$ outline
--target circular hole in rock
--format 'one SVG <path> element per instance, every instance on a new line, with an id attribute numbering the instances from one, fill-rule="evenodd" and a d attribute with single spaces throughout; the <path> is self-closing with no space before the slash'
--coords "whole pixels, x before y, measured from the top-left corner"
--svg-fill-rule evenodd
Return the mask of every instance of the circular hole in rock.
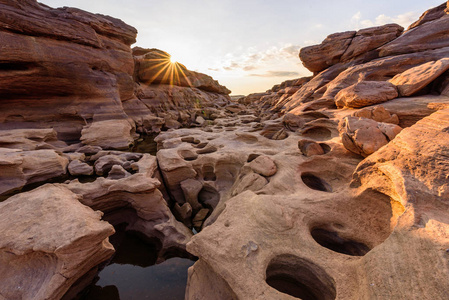
<path id="1" fill-rule="evenodd" d="M 192 161 L 197 159 L 198 157 L 199 156 L 195 153 L 189 150 L 182 150 L 178 152 L 181 157 L 185 160 L 188 161 Z"/>
<path id="2" fill-rule="evenodd" d="M 315 228 L 311 230 L 311 234 L 315 241 L 322 246 L 336 252 L 348 255 L 355 256 L 363 256 L 371 250 L 368 246 L 360 242 L 355 241 L 350 239 L 343 238 L 337 233 L 339 232 L 329 231 L 323 228 Z"/>
<path id="3" fill-rule="evenodd" d="M 332 192 L 332 188 L 331 187 L 327 182 L 320 178 L 310 173 L 301 173 L 301 178 L 305 185 L 312 189 L 325 192 Z"/>
<path id="4" fill-rule="evenodd" d="M 323 150 L 325 154 L 330 152 L 331 150 L 331 148 L 328 144 L 324 143 L 319 143 L 319 144 Z"/>
<path id="5" fill-rule="evenodd" d="M 323 140 L 330 139 L 332 135 L 331 131 L 329 129 L 322 127 L 313 127 L 311 128 L 306 130 L 302 132 L 302 135 L 308 137 L 316 139 Z"/>
<path id="6" fill-rule="evenodd" d="M 266 280 L 267 284 L 282 293 L 304 300 L 332 300 L 336 298 L 335 281 L 319 266 L 311 262 L 292 255 L 287 254 L 285 255 L 281 255 L 275 258 L 270 262 L 266 271 Z"/>

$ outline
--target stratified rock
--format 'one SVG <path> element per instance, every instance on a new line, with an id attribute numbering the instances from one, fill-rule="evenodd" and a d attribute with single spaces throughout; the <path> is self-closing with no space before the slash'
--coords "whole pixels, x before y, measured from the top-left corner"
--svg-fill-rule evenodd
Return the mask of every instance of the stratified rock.
<path id="1" fill-rule="evenodd" d="M 82 130 L 81 135 L 81 141 L 86 145 L 98 146 L 104 149 L 122 149 L 120 150 L 128 149 L 132 145 L 134 140 L 132 136 L 133 128 L 127 120 L 107 120 L 92 123 L 91 125 L 87 126 Z"/>
<path id="2" fill-rule="evenodd" d="M 63 142 L 58 140 L 56 131 L 53 129 L 12 129 L 10 130 L 0 130 L 0 147 L 4 148 L 19 149 L 26 151 L 32 150 L 49 149 L 63 149 L 67 147 L 67 144 Z"/>
<path id="3" fill-rule="evenodd" d="M 418 122 L 410 128 L 405 129 L 388 145 L 363 161 L 358 167 L 354 175 L 353 186 L 360 186 L 367 190 L 371 188 L 388 195 L 404 206 L 409 204 L 424 214 L 434 214 L 428 218 L 438 220 L 436 216 L 444 212 L 437 207 L 441 205 L 447 205 L 449 201 L 449 183 L 447 177 L 449 170 L 449 163 L 447 159 L 449 148 L 448 130 L 449 126 L 449 110 L 445 109 L 436 112 Z M 424 216 L 415 219 L 415 222 L 424 222 Z"/>
<path id="4" fill-rule="evenodd" d="M 100 177 L 93 182 L 87 183 L 81 183 L 77 180 L 72 181 L 66 186 L 74 193 L 82 196 L 81 202 L 95 210 L 100 210 L 106 213 L 108 218 L 113 224 L 128 223 L 127 230 L 135 231 L 149 238 L 158 238 L 162 244 L 162 256 L 166 250 L 175 249 L 185 250 L 185 246 L 192 234 L 190 230 L 175 219 L 168 206 L 159 188 L 161 184 L 158 178 L 157 166 L 157 162 L 155 157 L 145 153 L 134 165 L 137 173 L 120 178 L 115 179 Z M 128 153 L 134 155 L 134 153 Z"/>
<path id="5" fill-rule="evenodd" d="M 362 81 L 341 90 L 335 97 L 335 102 L 338 108 L 343 108 L 341 107 L 358 108 L 368 106 L 370 105 L 382 103 L 395 98 L 398 97 L 398 92 L 396 87 L 392 83 L 384 81 Z"/>
<path id="6" fill-rule="evenodd" d="M 0 178 L 0 195 L 6 194 L 20 189 L 26 185 L 33 183 L 41 182 L 64 175 L 67 171 L 68 159 L 59 155 L 53 150 L 22 151 L 15 149 L 10 149 L 0 148 L 0 163 L 1 167 Z"/>
<path id="7" fill-rule="evenodd" d="M 362 118 L 372 119 L 378 122 L 389 123 L 398 125 L 399 123 L 399 119 L 397 115 L 391 113 L 387 110 L 382 105 L 378 105 L 378 106 L 364 108 L 355 112 L 354 112 L 353 116 L 357 117 Z"/>
<path id="8" fill-rule="evenodd" d="M 339 125 L 340 130 L 340 134 L 342 138 L 342 142 L 346 149 L 354 153 L 359 154 L 365 157 L 373 153 L 383 146 L 389 143 L 402 129 L 398 125 L 383 123 L 379 123 L 374 120 L 354 117 L 345 117 Z"/>
<path id="9" fill-rule="evenodd" d="M 185 66 L 177 62 L 171 62 L 169 53 L 156 49 L 149 49 L 144 51 L 140 48 L 139 51 L 135 51 L 133 55 L 136 55 L 136 67 L 135 72 L 139 81 L 148 84 L 167 84 L 185 87 L 192 87 L 209 92 L 223 94 L 227 95 L 231 93 L 226 87 L 222 86 L 210 76 L 200 73 L 188 70 Z"/>
<path id="10" fill-rule="evenodd" d="M 52 185 L 48 184 L 34 190 L 14 196 L 0 204 L 0 271 L 2 275 L 0 282 L 0 294 L 3 299 L 17 299 L 54 300 L 61 299 L 67 290 L 84 274 L 112 256 L 114 250 L 107 238 L 114 233 L 113 227 L 106 222 L 101 221 L 102 213 L 93 211 L 79 202 L 79 197 L 62 185 Z"/>
<path id="11" fill-rule="evenodd" d="M 445 48 L 421 52 L 376 59 L 369 62 L 349 67 L 343 70 L 327 84 L 324 92 L 321 97 L 327 99 L 333 99 L 340 90 L 361 81 L 385 81 L 389 80 L 396 75 L 415 67 L 428 62 L 442 59 L 449 55 L 449 47 Z M 307 99 L 303 98 L 296 99 L 296 94 L 292 96 L 292 101 L 307 101 Z M 317 80 L 321 75 L 321 74 L 317 76 Z M 324 78 L 320 78 L 320 80 L 324 80 Z"/>
<path id="12" fill-rule="evenodd" d="M 82 162 L 79 160 L 72 160 L 69 164 L 68 166 L 68 170 L 71 175 L 74 176 L 78 176 L 82 175 L 87 176 L 93 175 L 93 167 L 84 162 Z"/>
<path id="13" fill-rule="evenodd" d="M 65 8 L 54 9 L 31 0 L 18 2 L 4 1 L 0 4 L 0 38 L 5 46 L 1 48 L 2 66 L 3 71 L 0 77 L 0 92 L 1 96 L 0 107 L 2 114 L 0 127 L 9 129 L 11 125 L 17 124 L 17 117 L 23 126 L 54 128 L 58 134 L 58 139 L 66 141 L 77 140 L 86 120 L 109 119 L 126 119 L 119 101 L 132 98 L 134 90 L 133 74 L 134 62 L 129 45 L 135 42 L 137 30 L 121 21 L 112 17 L 92 14 L 75 8 Z"/>
<path id="14" fill-rule="evenodd" d="M 367 53 L 397 38 L 403 32 L 404 28 L 396 24 L 388 24 L 381 26 L 368 28 L 357 31 L 356 35 L 352 40 L 350 45 L 341 58 L 342 62 L 348 61 L 354 58 Z"/>
<path id="15" fill-rule="evenodd" d="M 433 81 L 438 77 L 449 69 L 449 58 L 445 58 L 435 61 L 431 61 L 427 63 L 417 66 L 395 76 L 390 82 L 397 86 L 398 89 L 401 96 L 411 96 L 425 87 Z"/>
<path id="16" fill-rule="evenodd" d="M 413 23 L 409 26 L 407 30 L 410 30 L 423 24 L 429 22 L 433 21 L 442 17 L 446 15 L 447 3 L 444 3 L 434 8 L 432 8 L 423 13 L 418 20 Z"/>
<path id="17" fill-rule="evenodd" d="M 353 31 L 346 31 L 348 32 L 337 33 L 329 35 L 320 45 L 311 46 L 305 47 L 300 50 L 299 56 L 304 66 L 312 72 L 320 72 L 325 69 L 339 62 L 341 57 L 345 52 L 348 48 L 357 32 Z"/>
<path id="18" fill-rule="evenodd" d="M 274 162 L 270 157 L 263 155 L 261 155 L 249 163 L 249 167 L 256 173 L 266 177 L 272 176 L 277 173 L 277 168 L 275 163 Z"/>
<path id="19" fill-rule="evenodd" d="M 391 42 L 379 48 L 379 56 L 382 57 L 418 52 L 449 47 L 449 42 L 446 36 L 449 31 L 449 15 L 444 16 L 431 22 L 428 22 L 409 30 Z"/>

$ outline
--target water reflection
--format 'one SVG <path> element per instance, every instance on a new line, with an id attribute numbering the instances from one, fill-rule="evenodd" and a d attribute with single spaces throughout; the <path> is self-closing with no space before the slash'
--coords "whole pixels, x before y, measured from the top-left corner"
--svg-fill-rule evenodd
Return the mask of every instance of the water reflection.
<path id="1" fill-rule="evenodd" d="M 143 153 L 148 153 L 152 155 L 156 155 L 157 151 L 157 144 L 154 140 L 157 135 L 158 134 L 152 134 L 148 135 L 142 135 L 141 137 L 131 150 L 132 152 Z"/>
<path id="2" fill-rule="evenodd" d="M 117 233 L 112 236 L 110 240 L 116 249 L 116 253 L 109 265 L 104 268 L 98 275 L 99 279 L 94 285 L 90 287 L 88 294 L 82 299 L 87 300 L 126 300 L 153 299 L 180 300 L 184 299 L 185 289 L 187 281 L 187 270 L 194 262 L 188 259 L 178 257 L 169 259 L 159 264 L 155 265 L 158 255 L 158 245 L 144 242 L 136 236 L 125 232 L 117 227 Z"/>

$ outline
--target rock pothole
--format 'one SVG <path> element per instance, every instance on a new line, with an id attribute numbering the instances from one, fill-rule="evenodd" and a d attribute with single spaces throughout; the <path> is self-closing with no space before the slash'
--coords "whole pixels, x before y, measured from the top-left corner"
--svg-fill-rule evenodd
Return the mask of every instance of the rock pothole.
<path id="1" fill-rule="evenodd" d="M 311 173 L 306 172 L 301 174 L 301 178 L 305 185 L 311 189 L 324 192 L 332 192 L 332 187 L 323 179 Z"/>
<path id="2" fill-rule="evenodd" d="M 330 231 L 324 228 L 314 228 L 310 231 L 313 238 L 318 244 L 335 252 L 353 256 L 363 256 L 371 250 L 368 246 L 361 242 L 357 241 L 347 238 L 342 237 L 338 232 L 334 231 Z"/>
<path id="3" fill-rule="evenodd" d="M 278 256 L 271 260 L 266 271 L 266 280 L 267 284 L 282 293 L 304 300 L 332 300 L 336 298 L 336 294 L 335 281 L 319 266 L 309 261 L 289 254 L 287 254 Z"/>

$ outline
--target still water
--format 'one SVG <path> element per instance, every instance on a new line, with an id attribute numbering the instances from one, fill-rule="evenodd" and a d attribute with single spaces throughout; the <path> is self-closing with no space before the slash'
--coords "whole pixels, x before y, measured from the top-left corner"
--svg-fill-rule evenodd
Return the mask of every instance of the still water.
<path id="1" fill-rule="evenodd" d="M 159 264 L 155 264 L 158 254 L 157 246 L 152 244 L 146 243 L 132 234 L 122 232 L 119 229 L 110 240 L 116 249 L 116 253 L 109 265 L 104 268 L 98 275 L 99 279 L 95 284 L 91 286 L 88 293 L 83 299 L 86 300 L 135 300 L 143 299 L 156 300 L 183 300 L 187 281 L 187 269 L 195 263 L 192 260 L 178 257 L 168 259 Z"/>

